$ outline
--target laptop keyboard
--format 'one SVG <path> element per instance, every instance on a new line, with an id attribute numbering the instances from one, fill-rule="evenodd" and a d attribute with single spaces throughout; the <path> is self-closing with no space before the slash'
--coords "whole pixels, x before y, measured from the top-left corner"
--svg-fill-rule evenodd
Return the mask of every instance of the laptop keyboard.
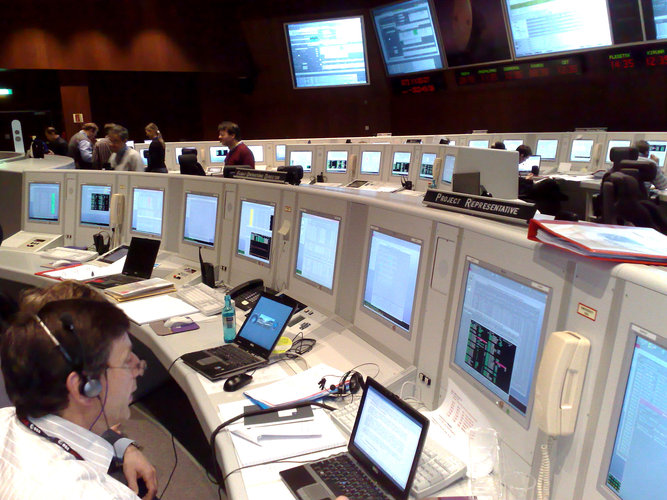
<path id="1" fill-rule="evenodd" d="M 221 346 L 209 350 L 209 352 L 224 361 L 226 370 L 244 366 L 257 361 L 255 357 L 235 347 L 229 346 Z"/>
<path id="2" fill-rule="evenodd" d="M 336 496 L 343 495 L 347 496 L 350 500 L 389 499 L 368 477 L 348 455 L 342 454 L 310 464 L 312 468 L 320 477 Z"/>

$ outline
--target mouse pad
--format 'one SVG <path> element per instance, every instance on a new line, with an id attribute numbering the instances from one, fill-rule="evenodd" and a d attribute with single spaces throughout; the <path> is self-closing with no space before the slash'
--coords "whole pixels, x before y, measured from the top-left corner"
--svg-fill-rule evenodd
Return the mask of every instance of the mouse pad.
<path id="1" fill-rule="evenodd" d="M 164 321 L 160 320 L 158 321 L 150 322 L 149 325 L 158 336 L 162 336 L 188 331 L 195 330 L 199 329 L 199 325 L 195 322 L 178 327 L 173 328 L 169 328 L 164 326 Z"/>

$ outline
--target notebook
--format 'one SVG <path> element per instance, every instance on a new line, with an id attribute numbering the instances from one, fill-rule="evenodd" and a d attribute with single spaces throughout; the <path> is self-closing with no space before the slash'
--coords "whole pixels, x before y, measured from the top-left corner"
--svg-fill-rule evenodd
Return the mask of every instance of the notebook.
<path id="1" fill-rule="evenodd" d="M 160 244 L 160 240 L 156 240 L 144 238 L 133 237 L 128 248 L 125 263 L 121 274 L 117 274 L 101 277 L 86 281 L 89 284 L 97 288 L 104 289 L 119 285 L 126 284 L 150 278 L 158 255 Z"/>
<path id="2" fill-rule="evenodd" d="M 404 500 L 408 498 L 419 460 L 427 435 L 429 420 L 371 377 L 367 377 L 359 409 L 346 452 L 280 472 L 280 476 L 295 497 L 301 500 L 317 500 L 345 495 L 351 498 L 383 498 Z M 344 472 L 334 472 L 339 466 Z"/>
<path id="3" fill-rule="evenodd" d="M 288 298 L 262 294 L 242 325 L 233 343 L 223 345 L 219 347 L 194 352 L 183 355 L 181 359 L 192 368 L 209 379 L 215 381 L 252 370 L 267 364 L 270 355 L 282 334 L 293 312 L 293 303 Z"/>

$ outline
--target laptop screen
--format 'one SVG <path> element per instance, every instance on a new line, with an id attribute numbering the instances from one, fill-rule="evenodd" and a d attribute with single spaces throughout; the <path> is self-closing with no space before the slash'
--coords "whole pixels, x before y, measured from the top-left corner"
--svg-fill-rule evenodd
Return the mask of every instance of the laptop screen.
<path id="1" fill-rule="evenodd" d="M 293 307 L 276 299 L 262 295 L 239 331 L 237 341 L 241 344 L 251 343 L 256 346 L 260 347 L 270 353 L 290 318 L 293 311 Z"/>
<path id="2" fill-rule="evenodd" d="M 122 273 L 129 276 L 135 276 L 145 278 L 150 278 L 159 250 L 160 244 L 160 240 L 154 240 L 146 238 L 132 237 Z"/>
<path id="3" fill-rule="evenodd" d="M 373 383 L 368 382 L 358 417 L 358 421 L 354 430 L 350 443 L 401 490 L 406 490 L 411 473 L 416 463 L 416 454 L 421 453 L 420 442 L 422 432 L 428 425 L 413 416 L 410 407 L 393 398 L 388 397 L 377 389 Z"/>

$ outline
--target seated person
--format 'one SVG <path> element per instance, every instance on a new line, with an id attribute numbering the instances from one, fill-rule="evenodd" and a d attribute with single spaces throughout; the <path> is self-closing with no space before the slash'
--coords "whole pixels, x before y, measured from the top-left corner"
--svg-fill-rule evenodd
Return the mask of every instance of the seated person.
<path id="1" fill-rule="evenodd" d="M 227 121 L 223 121 L 218 127 L 219 133 L 219 139 L 222 144 L 230 149 L 225 158 L 225 166 L 246 166 L 253 169 L 255 168 L 255 162 L 253 153 L 240 139 L 240 127 L 235 123 Z"/>
<path id="2" fill-rule="evenodd" d="M 652 183 L 656 189 L 661 190 L 667 189 L 667 179 L 661 169 L 658 165 L 659 161 L 657 157 L 653 155 L 649 156 L 650 146 L 648 142 L 644 140 L 639 140 L 633 146 L 638 149 L 639 155 L 637 161 L 653 162 L 657 166 L 656 175 L 652 181 Z"/>
<path id="3" fill-rule="evenodd" d="M 505 150 L 506 150 L 506 147 L 503 141 L 497 141 L 489 147 L 492 149 Z"/>
<path id="4" fill-rule="evenodd" d="M 114 125 L 109 132 L 109 147 L 112 152 L 109 162 L 112 169 L 120 171 L 138 171 L 142 172 L 145 170 L 140 153 L 134 149 L 127 146 L 126 144 L 129 136 L 128 131 L 125 127 L 118 125 Z"/>
<path id="5" fill-rule="evenodd" d="M 142 363 L 131 351 L 131 342 L 127 333 L 129 321 L 123 312 L 108 302 L 79 299 L 51 301 L 36 314 L 21 312 L 3 336 L 0 345 L 0 358 L 8 395 L 15 406 L 0 409 L 0 482 L 3 492 L 11 496 L 19 494 L 22 499 L 54 498 L 137 499 L 134 492 L 107 474 L 114 457 L 114 446 L 91 431 L 101 417 L 106 422 L 119 422 L 128 418 L 131 394 L 136 387 L 136 379 L 142 372 Z M 154 491 L 145 497 L 153 498 Z"/>

